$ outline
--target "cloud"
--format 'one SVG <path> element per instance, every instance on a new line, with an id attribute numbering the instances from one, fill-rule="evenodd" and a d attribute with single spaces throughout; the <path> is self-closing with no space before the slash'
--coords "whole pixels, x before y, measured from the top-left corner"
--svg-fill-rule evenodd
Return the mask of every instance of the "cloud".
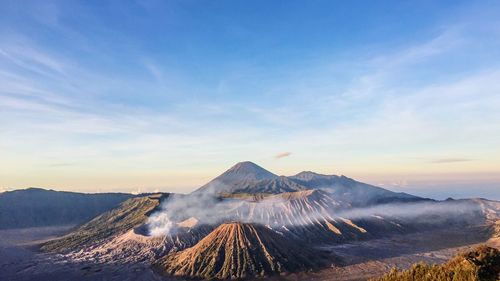
<path id="1" fill-rule="evenodd" d="M 138 188 L 134 190 L 131 192 L 131 194 L 136 195 L 143 193 L 143 190 L 140 188 Z"/>
<path id="2" fill-rule="evenodd" d="M 275 154 L 275 159 L 279 159 L 287 157 L 291 155 L 291 152 L 283 152 L 281 153 L 280 153 L 276 155 Z"/>
<path id="3" fill-rule="evenodd" d="M 41 52 L 33 48 L 20 46 L 19 44 L 13 44 L 2 42 L 5 46 L 0 49 L 0 57 L 6 60 L 19 68 L 50 78 L 59 78 L 56 76 L 65 76 L 67 65 L 59 58 L 55 58 L 47 53 Z"/>
<path id="4" fill-rule="evenodd" d="M 428 36 L 416 38 L 400 46 L 385 46 L 361 53 L 355 49 L 341 56 L 318 53 L 317 57 L 294 61 L 267 71 L 267 64 L 242 60 L 222 66 L 205 78 L 192 74 L 190 69 L 172 67 L 170 62 L 131 42 L 131 50 L 124 46 L 110 50 L 101 44 L 93 44 L 98 37 L 88 37 L 75 31 L 52 29 L 64 35 L 60 46 L 66 50 L 61 52 L 33 36 L 9 33 L 0 40 L 0 150 L 5 152 L 0 160 L 1 185 L 17 185 L 23 174 L 30 174 L 34 185 L 45 179 L 62 180 L 58 169 L 36 173 L 49 160 L 54 163 L 66 163 L 69 157 L 78 163 L 71 184 L 95 186 L 94 182 L 84 180 L 90 172 L 103 179 L 113 176 L 116 186 L 131 188 L 145 184 L 159 186 L 170 177 L 187 178 L 181 186 L 194 186 L 193 178 L 205 179 L 222 163 L 237 162 L 255 155 L 269 155 L 270 160 L 288 157 L 290 152 L 275 154 L 274 143 L 283 142 L 296 154 L 293 159 L 299 163 L 312 163 L 308 170 L 341 168 L 344 174 L 351 175 L 362 170 L 408 171 L 418 169 L 397 164 L 400 158 L 419 157 L 414 163 L 423 169 L 438 168 L 445 170 L 448 166 L 427 164 L 459 162 L 440 159 L 435 159 L 435 155 L 467 155 L 484 160 L 490 152 L 496 153 L 484 165 L 496 165 L 500 158 L 493 148 L 500 133 L 495 127 L 500 119 L 497 109 L 500 105 L 500 64 L 494 58 L 498 56 L 498 35 L 484 41 L 467 31 L 475 27 L 480 31 L 486 25 L 470 19 L 471 27 L 466 29 L 452 22 Z M 118 174 L 126 174 L 137 181 L 124 183 Z M 58 22 L 58 10 L 47 10 L 54 13 L 53 22 Z M 79 56 L 83 42 L 85 56 Z M 245 128 L 235 135 L 234 128 Z"/>
<path id="5" fill-rule="evenodd" d="M 435 159 L 431 161 L 431 163 L 436 164 L 442 164 L 451 163 L 464 162 L 473 161 L 473 159 L 463 158 L 441 158 L 439 159 Z"/>

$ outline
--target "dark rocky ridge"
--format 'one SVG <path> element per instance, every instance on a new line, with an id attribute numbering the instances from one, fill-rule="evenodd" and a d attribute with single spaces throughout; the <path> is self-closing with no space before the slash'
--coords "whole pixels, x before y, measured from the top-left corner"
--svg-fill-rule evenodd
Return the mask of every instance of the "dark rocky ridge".
<path id="1" fill-rule="evenodd" d="M 0 229 L 18 228 L 78 224 L 85 222 L 98 215 L 117 206 L 124 201 L 135 196 L 131 194 L 119 193 L 106 193 L 90 194 L 49 190 L 37 188 L 27 188 L 29 189 L 11 191 L 0 193 Z"/>

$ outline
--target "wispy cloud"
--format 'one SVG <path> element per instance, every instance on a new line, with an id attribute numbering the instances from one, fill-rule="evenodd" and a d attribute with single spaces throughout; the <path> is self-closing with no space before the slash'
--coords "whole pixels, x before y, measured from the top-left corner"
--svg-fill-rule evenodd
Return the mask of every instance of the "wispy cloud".
<path id="1" fill-rule="evenodd" d="M 296 169 L 323 169 L 326 173 L 336 168 L 348 175 L 352 171 L 406 169 L 402 159 L 420 157 L 407 171 L 430 169 L 429 163 L 471 162 L 479 158 L 477 169 L 492 169 L 500 164 L 500 155 L 495 151 L 500 135 L 496 125 L 500 122 L 500 75 L 498 29 L 492 37 L 483 26 L 496 27 L 487 18 L 478 23 L 474 18 L 468 20 L 470 26 L 451 20 L 415 35 L 412 41 L 391 41 L 364 51 L 353 47 L 339 53 L 328 47 L 314 56 L 296 56 L 280 66 L 259 57 L 236 56 L 212 58 L 200 55 L 212 54 L 213 47 L 208 53 L 194 45 L 163 52 L 170 44 L 144 46 L 145 42 L 137 39 L 142 34 L 116 34 L 113 25 L 93 26 L 92 33 L 83 26 L 71 31 L 74 26 L 64 21 L 68 7 L 55 5 L 46 11 L 50 20 L 43 25 L 50 28 L 31 37 L 13 24 L 10 36 L 0 36 L 0 148 L 2 155 L 0 162 L 0 185 L 13 182 L 27 174 L 32 175 L 34 181 L 53 177 L 55 181 L 64 179 L 55 166 L 48 172 L 38 170 L 50 163 L 67 163 L 69 157 L 78 164 L 79 172 L 71 182 L 78 184 L 83 175 L 95 175 L 95 179 L 111 177 L 109 185 L 141 186 L 153 180 L 158 187 L 179 175 L 187 179 L 208 177 L 218 169 L 239 161 L 261 155 L 264 163 Z M 274 161 L 290 156 L 291 152 L 276 153 L 276 143 L 287 143 L 286 149 L 294 153 L 293 161 Z M 62 44 L 42 42 L 45 34 L 61 39 Z M 437 155 L 466 155 L 472 158 L 433 158 Z M 478 38 L 471 30 L 480 30 L 490 39 Z M 433 170 L 448 168 L 453 165 L 432 165 Z M 83 3 L 83 14 L 92 10 Z M 120 182 L 120 175 L 127 174 L 127 181 Z M 182 38 L 191 41 L 187 32 Z M 313 163 L 304 167 L 298 163 Z"/>
<path id="2" fill-rule="evenodd" d="M 274 157 L 275 159 L 279 159 L 283 158 L 288 157 L 293 153 L 289 152 L 283 152 L 278 154 L 277 153 Z"/>
<path id="3" fill-rule="evenodd" d="M 438 158 L 440 159 L 435 159 L 430 161 L 431 163 L 438 164 L 456 163 L 459 162 L 466 162 L 473 161 L 473 159 L 465 158 Z"/>
<path id="4" fill-rule="evenodd" d="M 10 43 L 3 42 L 4 46 L 0 48 L 0 56 L 17 66 L 25 70 L 49 77 L 57 77 L 54 75 L 65 75 L 65 66 L 59 60 L 37 50 L 25 46 L 26 42 L 23 45 L 15 44 L 6 45 Z"/>

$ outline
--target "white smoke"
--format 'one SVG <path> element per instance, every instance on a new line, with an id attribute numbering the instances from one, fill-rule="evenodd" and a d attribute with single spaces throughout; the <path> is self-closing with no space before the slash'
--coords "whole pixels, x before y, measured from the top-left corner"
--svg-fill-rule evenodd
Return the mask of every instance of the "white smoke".
<path id="1" fill-rule="evenodd" d="M 193 193 L 186 195 L 175 194 L 162 203 L 161 210 L 155 213 L 148 219 L 147 226 L 149 234 L 155 236 L 174 234 L 178 223 L 190 218 L 194 218 L 204 224 L 211 225 L 215 225 L 229 220 L 233 221 L 256 222 L 264 224 L 264 222 L 255 218 L 242 218 L 235 210 L 248 202 L 241 199 L 221 198 L 209 192 L 201 192 L 199 193 Z M 269 208 L 286 200 L 279 198 L 274 198 L 271 200 L 262 200 L 257 203 L 251 203 L 263 208 Z"/>
<path id="2" fill-rule="evenodd" d="M 354 208 L 341 211 L 336 215 L 352 219 L 362 219 L 376 215 L 390 217 L 394 217 L 410 219 L 415 217 L 428 216 L 430 215 L 438 217 L 459 216 L 470 214 L 478 210 L 478 206 L 470 201 L 460 200 L 454 201 L 426 201 L 418 202 L 396 203 L 385 204 L 372 206 L 361 208 Z"/>
<path id="3" fill-rule="evenodd" d="M 148 220 L 148 235 L 153 236 L 155 237 L 160 236 L 168 235 L 173 226 L 173 222 L 169 219 L 168 215 L 169 214 L 165 211 L 161 212 L 157 212 L 150 216 Z"/>
<path id="4" fill-rule="evenodd" d="M 215 225 L 229 221 L 236 221 L 254 223 L 273 226 L 290 227 L 308 224 L 314 221 L 320 221 L 325 218 L 344 218 L 354 220 L 373 219 L 373 217 L 382 217 L 403 222 L 417 221 L 421 223 L 436 223 L 448 220 L 468 220 L 474 218 L 475 211 L 479 210 L 476 204 L 468 200 L 444 201 L 428 201 L 397 203 L 370 206 L 361 208 L 347 208 L 332 205 L 326 208 L 324 205 L 317 207 L 321 200 L 313 202 L 308 206 L 304 207 L 278 196 L 272 196 L 265 198 L 246 197 L 245 199 L 227 198 L 223 199 L 208 193 L 194 193 L 187 195 L 174 195 L 162 204 L 162 210 L 155 213 L 150 217 L 147 225 L 150 235 L 157 236 L 172 234 L 177 228 L 177 223 L 193 217 L 202 224 Z M 288 218 L 283 214 L 288 213 Z"/>

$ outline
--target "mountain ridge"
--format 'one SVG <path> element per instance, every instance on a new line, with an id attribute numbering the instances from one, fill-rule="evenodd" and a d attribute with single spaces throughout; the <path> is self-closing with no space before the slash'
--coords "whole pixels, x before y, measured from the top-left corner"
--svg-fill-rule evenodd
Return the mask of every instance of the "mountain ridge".
<path id="1" fill-rule="evenodd" d="M 250 161 L 245 161 L 237 163 L 221 174 L 196 190 L 192 193 L 209 193 L 232 192 L 238 184 L 246 183 L 250 185 L 262 180 L 271 180 L 277 178 L 278 176 Z"/>
<path id="2" fill-rule="evenodd" d="M 295 175 L 289 176 L 279 176 L 269 171 L 250 161 L 244 161 L 236 164 L 209 182 L 193 192 L 195 194 L 205 193 L 214 194 L 248 193 L 252 194 L 261 193 L 266 193 L 275 194 L 285 192 L 291 192 L 312 189 L 321 189 L 334 194 L 340 200 L 345 201 L 355 206 L 363 206 L 382 203 L 403 202 L 425 200 L 424 198 L 401 192 L 395 192 L 376 186 L 360 182 L 346 176 L 326 175 L 310 171 L 303 171 Z"/>
<path id="3" fill-rule="evenodd" d="M 9 191 L 0 193 L 0 229 L 33 227 L 40 226 L 65 225 L 76 224 L 82 223 L 100 214 L 117 206 L 126 200 L 135 196 L 135 195 L 123 193 L 83 193 L 64 191 L 59 191 L 32 187 L 25 189 Z"/>

